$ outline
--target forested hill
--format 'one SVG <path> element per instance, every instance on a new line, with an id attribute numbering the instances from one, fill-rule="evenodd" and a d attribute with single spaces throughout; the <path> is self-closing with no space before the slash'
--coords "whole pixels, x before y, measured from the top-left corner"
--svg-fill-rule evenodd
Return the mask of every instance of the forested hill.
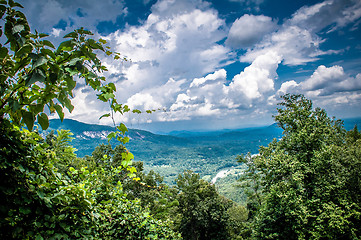
<path id="1" fill-rule="evenodd" d="M 214 131 L 204 132 L 190 132 L 186 131 L 176 132 L 172 132 L 167 135 L 155 134 L 147 131 L 135 129 L 129 129 L 127 134 L 130 139 L 126 146 L 134 155 L 136 161 L 144 161 L 145 171 L 154 170 L 158 172 L 163 176 L 166 183 L 172 184 L 177 175 L 185 170 L 190 169 L 198 173 L 205 179 L 209 181 L 214 178 L 219 171 L 239 166 L 236 160 L 237 155 L 244 154 L 248 152 L 257 154 L 259 146 L 265 146 L 274 138 L 280 138 L 282 134 L 282 130 L 275 124 L 269 126 L 231 130 Z M 50 121 L 50 127 L 44 134 L 48 133 L 52 130 L 66 129 L 71 131 L 74 135 L 73 145 L 77 150 L 78 157 L 82 157 L 86 155 L 91 155 L 96 146 L 103 144 L 108 144 L 107 135 L 115 128 L 108 126 L 82 123 L 74 120 L 66 119 L 62 122 L 56 118 Z M 361 119 L 348 119 L 344 121 L 346 129 L 351 129 L 356 123 L 360 127 Z M 110 142 L 114 145 L 117 142 Z"/>

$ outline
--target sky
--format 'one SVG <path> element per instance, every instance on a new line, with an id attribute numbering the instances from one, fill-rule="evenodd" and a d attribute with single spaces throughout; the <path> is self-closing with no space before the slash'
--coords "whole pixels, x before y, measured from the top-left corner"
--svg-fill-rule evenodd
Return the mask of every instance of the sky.
<path id="1" fill-rule="evenodd" d="M 95 38 L 105 39 L 112 50 L 120 53 L 129 60 L 124 62 L 100 55 L 101 59 L 109 70 L 105 75 L 108 81 L 116 84 L 118 101 L 127 105 L 132 109 L 146 110 L 157 109 L 153 114 L 126 114 L 116 117 L 116 121 L 125 123 L 129 128 L 138 128 L 159 132 L 167 132 L 177 130 L 206 130 L 231 129 L 272 124 L 281 95 L 288 93 L 303 94 L 313 101 L 315 107 L 324 108 L 330 117 L 343 118 L 361 117 L 361 0 L 299 0 L 295 1 L 283 0 L 81 0 L 20 0 L 33 31 L 48 33 L 54 42 L 61 42 L 64 35 L 79 27 L 83 27 L 93 32 Z M 101 103 L 84 83 L 78 82 L 72 102 L 76 109 L 71 113 L 66 113 L 66 117 L 88 123 L 111 124 L 111 119 L 98 118 L 109 111 L 109 105 Z"/>

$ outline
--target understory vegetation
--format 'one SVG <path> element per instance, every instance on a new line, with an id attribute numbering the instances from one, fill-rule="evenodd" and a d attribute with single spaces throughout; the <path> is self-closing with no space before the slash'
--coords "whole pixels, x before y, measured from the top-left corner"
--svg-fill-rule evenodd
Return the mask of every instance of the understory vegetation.
<path id="1" fill-rule="evenodd" d="M 119 53 L 111 52 L 106 46 L 106 40 L 94 40 L 90 31 L 79 29 L 66 35 L 65 40 L 56 48 L 47 38 L 46 34 L 32 33 L 19 3 L 0 0 L 0 16 L 3 21 L 0 31 L 0 107 L 0 239 L 7 239 L 217 239 L 361 239 L 361 134 L 356 127 L 347 133 L 341 121 L 330 118 L 324 110 L 312 107 L 312 102 L 301 95 L 283 95 L 275 120 L 283 132 L 282 138 L 260 148 L 257 155 L 242 155 L 233 160 L 243 164 L 241 179 L 233 179 L 238 186 L 233 189 L 231 194 L 240 195 L 244 204 L 237 203 L 221 195 L 214 185 L 202 179 L 198 173 L 187 170 L 177 176 L 174 185 L 165 184 L 161 175 L 154 171 L 145 172 L 142 162 L 134 161 L 134 156 L 126 147 L 129 139 L 125 134 L 128 130 L 124 124 L 119 124 L 107 137 L 109 141 L 117 140 L 118 144 L 102 144 L 96 147 L 90 156 L 78 157 L 72 144 L 72 132 L 65 130 L 53 131 L 45 136 L 41 135 L 39 129 L 46 130 L 49 126 L 48 114 L 56 114 L 63 121 L 65 108 L 72 112 L 71 100 L 76 83 L 82 81 L 95 91 L 100 102 L 110 103 L 109 113 L 102 116 L 112 118 L 115 113 L 140 112 L 117 102 L 115 95 L 116 89 L 114 83 L 107 83 L 102 73 L 107 70 L 96 56 L 103 54 L 125 61 Z"/>

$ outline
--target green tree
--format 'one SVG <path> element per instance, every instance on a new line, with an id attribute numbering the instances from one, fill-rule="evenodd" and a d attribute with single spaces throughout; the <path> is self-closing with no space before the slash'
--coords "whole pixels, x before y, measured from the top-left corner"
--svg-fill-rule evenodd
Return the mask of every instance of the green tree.
<path id="1" fill-rule="evenodd" d="M 261 147 L 259 156 L 249 157 L 240 157 L 239 160 L 250 166 L 246 178 L 257 182 L 259 199 L 254 218 L 254 238 L 259 239 L 360 239 L 361 235 L 359 228 L 361 209 L 360 202 L 361 190 L 359 182 L 360 160 L 359 139 L 350 144 L 346 144 L 346 134 L 341 121 L 329 118 L 324 110 L 318 108 L 312 109 L 312 102 L 301 95 L 288 95 L 284 96 L 275 119 L 279 126 L 284 130 L 282 139 L 278 141 L 276 139 L 266 147 Z"/>
<path id="2" fill-rule="evenodd" d="M 179 229 L 184 239 L 197 239 L 201 240 L 214 239 L 230 239 L 230 234 L 228 230 L 229 222 L 228 210 L 232 205 L 231 201 L 228 200 L 218 194 L 214 186 L 203 180 L 196 174 L 191 171 L 185 171 L 182 176 L 181 173 L 176 180 L 178 188 L 180 192 L 178 196 L 180 217 L 179 224 Z"/>

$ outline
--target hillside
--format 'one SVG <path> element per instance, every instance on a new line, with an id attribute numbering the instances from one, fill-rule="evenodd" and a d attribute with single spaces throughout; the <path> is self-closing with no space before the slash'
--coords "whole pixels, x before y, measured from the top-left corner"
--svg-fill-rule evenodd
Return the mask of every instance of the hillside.
<path id="1" fill-rule="evenodd" d="M 173 184 L 177 175 L 185 170 L 189 169 L 200 174 L 206 180 L 211 181 L 220 171 L 230 169 L 235 172 L 243 167 L 236 161 L 236 156 L 248 152 L 257 153 L 259 146 L 266 145 L 274 138 L 280 138 L 282 135 L 282 130 L 275 124 L 269 126 L 234 130 L 229 130 L 206 132 L 173 132 L 168 135 L 155 134 L 147 131 L 135 129 L 129 129 L 128 135 L 131 141 L 125 146 L 134 154 L 136 161 L 143 161 L 146 171 L 153 170 L 160 173 L 164 177 L 164 181 L 169 184 Z M 62 122 L 56 119 L 50 120 L 50 127 L 46 132 L 53 130 L 66 129 L 70 130 L 74 135 L 73 146 L 78 149 L 77 154 L 80 157 L 91 154 L 95 147 L 102 143 L 107 144 L 106 135 L 114 129 L 109 126 L 87 124 L 72 120 L 66 119 Z M 356 124 L 361 127 L 361 119 L 347 119 L 344 125 L 349 130 Z M 227 182 L 227 178 L 236 178 L 230 174 L 223 179 L 218 179 L 216 184 L 223 184 Z"/>

